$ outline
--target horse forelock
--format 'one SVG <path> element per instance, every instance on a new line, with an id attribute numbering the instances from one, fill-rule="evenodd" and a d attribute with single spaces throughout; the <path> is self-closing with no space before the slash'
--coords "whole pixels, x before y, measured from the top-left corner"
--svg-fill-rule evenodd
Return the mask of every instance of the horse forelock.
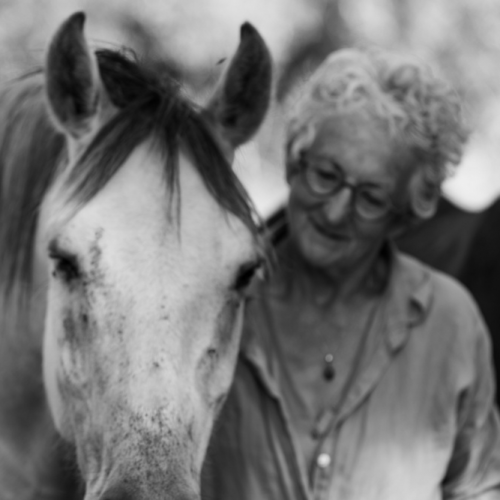
<path id="1" fill-rule="evenodd" d="M 132 52 L 119 52 L 107 50 L 101 50 L 96 52 L 102 79 L 111 100 L 118 109 L 117 114 L 101 128 L 88 146 L 68 170 L 68 174 L 61 185 L 62 203 L 67 209 L 66 213 L 69 218 L 96 195 L 123 165 L 128 157 L 142 142 L 151 139 L 164 159 L 164 171 L 170 201 L 175 194 L 180 194 L 178 178 L 178 159 L 180 148 L 188 153 L 210 193 L 221 206 L 241 219 L 255 235 L 255 213 L 249 197 L 234 173 L 214 134 L 210 117 L 183 96 L 179 85 L 167 75 L 158 75 L 136 60 Z"/>
<path id="2" fill-rule="evenodd" d="M 117 114 L 101 128 L 85 150 L 68 170 L 59 189 L 69 213 L 73 213 L 93 198 L 118 171 L 135 148 L 151 138 L 164 158 L 164 169 L 169 196 L 179 192 L 178 159 L 181 147 L 190 155 L 209 192 L 222 207 L 239 218 L 255 235 L 254 210 L 246 192 L 237 178 L 214 135 L 211 119 L 183 96 L 177 83 L 166 75 L 159 75 L 136 59 L 130 52 L 105 50 L 96 51 L 101 77 L 112 102 L 118 109 Z M 35 235 L 38 219 L 38 209 L 55 177 L 65 149 L 63 136 L 53 127 L 45 106 L 43 75 L 38 72 L 10 83 L 0 93 L 0 284 L 4 299 L 14 298 L 19 304 L 30 289 Z"/>

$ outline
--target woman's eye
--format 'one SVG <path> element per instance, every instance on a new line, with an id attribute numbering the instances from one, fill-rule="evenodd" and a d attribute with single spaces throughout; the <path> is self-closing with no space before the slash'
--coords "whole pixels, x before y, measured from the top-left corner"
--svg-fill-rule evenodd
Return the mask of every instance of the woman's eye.
<path id="1" fill-rule="evenodd" d="M 337 173 L 331 170 L 317 169 L 311 169 L 307 176 L 308 181 L 313 191 L 319 194 L 325 193 L 325 194 L 335 190 L 341 182 L 341 179 Z"/>
<path id="2" fill-rule="evenodd" d="M 388 204 L 388 200 L 380 195 L 368 192 L 363 192 L 361 197 L 365 204 L 367 204 L 378 208 L 380 207 L 384 207 Z"/>
<path id="3" fill-rule="evenodd" d="M 318 170 L 317 173 L 318 177 L 319 177 L 326 181 L 331 182 L 336 182 L 339 180 L 339 176 L 335 172 L 322 170 Z"/>
<path id="4" fill-rule="evenodd" d="M 315 175 L 322 178 L 326 180 L 339 180 L 340 178 L 339 172 L 335 169 L 329 163 L 317 161 L 310 164 L 309 168 L 314 171 Z"/>
<path id="5" fill-rule="evenodd" d="M 235 281 L 233 287 L 234 291 L 240 292 L 244 291 L 250 284 L 253 278 L 255 277 L 259 270 L 263 269 L 263 261 L 261 260 L 248 263 L 241 266 L 239 270 Z"/>

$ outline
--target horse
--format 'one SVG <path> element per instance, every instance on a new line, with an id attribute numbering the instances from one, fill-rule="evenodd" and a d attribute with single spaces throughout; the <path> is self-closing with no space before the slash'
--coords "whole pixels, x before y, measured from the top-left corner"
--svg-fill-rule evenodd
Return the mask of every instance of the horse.
<path id="1" fill-rule="evenodd" d="M 272 62 L 266 45 L 252 24 L 242 24 L 239 46 L 206 107 L 190 101 L 176 82 L 144 65 L 128 51 L 90 50 L 84 33 L 85 15 L 79 11 L 62 23 L 49 44 L 44 67 L 0 87 L 0 497 L 4 500 L 195 500 L 200 498 L 200 472 L 212 427 L 232 380 L 239 345 L 243 298 L 248 284 L 263 262 L 264 250 L 250 199 L 230 167 L 236 148 L 251 138 L 265 117 L 271 94 Z"/>
<path id="2" fill-rule="evenodd" d="M 431 218 L 419 222 L 408 229 L 396 239 L 397 245 L 402 251 L 415 257 L 432 267 L 459 279 L 468 259 L 478 227 L 483 213 L 470 212 L 462 209 L 446 198 L 442 196 L 439 200 L 436 212 Z"/>

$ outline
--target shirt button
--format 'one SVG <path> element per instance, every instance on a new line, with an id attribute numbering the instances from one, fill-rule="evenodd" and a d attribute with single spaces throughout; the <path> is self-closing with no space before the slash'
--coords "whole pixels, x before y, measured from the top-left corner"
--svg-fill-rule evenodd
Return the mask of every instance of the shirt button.
<path id="1" fill-rule="evenodd" d="M 325 468 L 329 466 L 331 462 L 331 458 L 329 454 L 325 453 L 321 453 L 317 458 L 317 465 L 321 468 Z"/>

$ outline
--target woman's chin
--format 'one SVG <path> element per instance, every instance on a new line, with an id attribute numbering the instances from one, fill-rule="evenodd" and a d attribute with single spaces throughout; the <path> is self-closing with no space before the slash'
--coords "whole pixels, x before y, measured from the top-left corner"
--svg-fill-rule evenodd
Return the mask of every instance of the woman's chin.
<path id="1" fill-rule="evenodd" d="M 324 234 L 311 224 L 304 224 L 295 228 L 292 227 L 291 236 L 295 241 L 300 253 L 307 263 L 312 267 L 322 269 L 329 269 L 334 268 L 337 264 L 341 266 L 346 259 L 349 260 L 353 250 L 352 240 L 345 237 L 336 237 Z"/>
<path id="2" fill-rule="evenodd" d="M 337 244 L 328 246 L 316 244 L 311 240 L 303 242 L 301 250 L 304 257 L 311 267 L 333 271 L 336 266 L 342 267 L 346 260 L 348 260 L 350 253 L 345 242 L 340 242 Z"/>

